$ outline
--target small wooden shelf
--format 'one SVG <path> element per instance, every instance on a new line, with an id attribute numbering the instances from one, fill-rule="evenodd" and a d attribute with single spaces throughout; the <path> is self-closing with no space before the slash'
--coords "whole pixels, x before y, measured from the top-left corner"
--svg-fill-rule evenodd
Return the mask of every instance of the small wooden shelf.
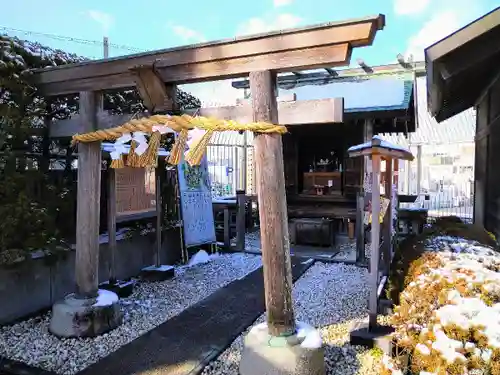
<path id="1" fill-rule="evenodd" d="M 342 179 L 342 172 L 305 172 L 303 176 L 304 176 L 303 189 L 304 193 L 311 192 L 318 186 L 328 186 L 329 194 L 341 191 Z"/>

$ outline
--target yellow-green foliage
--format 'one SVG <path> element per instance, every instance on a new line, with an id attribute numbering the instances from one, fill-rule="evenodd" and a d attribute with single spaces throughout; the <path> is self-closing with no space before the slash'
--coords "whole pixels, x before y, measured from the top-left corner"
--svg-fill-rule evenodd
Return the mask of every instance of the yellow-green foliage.
<path id="1" fill-rule="evenodd" d="M 410 357 L 409 371 L 416 374 L 423 372 L 439 375 L 453 375 L 468 374 L 473 368 L 491 375 L 500 375 L 500 273 L 500 254 L 496 252 L 495 244 L 491 236 L 487 233 L 453 218 L 446 218 L 439 221 L 422 235 L 406 242 L 405 255 L 399 258 L 403 272 L 391 274 L 398 277 L 397 282 L 393 282 L 393 287 L 400 290 L 399 303 L 391 320 L 395 329 L 394 340 L 398 349 Z M 400 358 L 384 358 L 384 366 L 383 375 L 395 375 L 405 372 L 404 363 Z"/>

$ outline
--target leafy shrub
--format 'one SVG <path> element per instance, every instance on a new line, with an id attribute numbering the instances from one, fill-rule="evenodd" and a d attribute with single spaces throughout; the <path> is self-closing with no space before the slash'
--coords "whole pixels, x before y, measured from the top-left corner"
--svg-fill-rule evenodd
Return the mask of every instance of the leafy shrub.
<path id="1" fill-rule="evenodd" d="M 30 69 L 61 65 L 85 61 L 83 57 L 4 35 L 0 35 L 0 216 L 0 264 L 26 258 L 26 253 L 35 250 L 56 248 L 67 235 L 75 230 L 73 226 L 76 206 L 76 186 L 72 172 L 73 150 L 68 139 L 49 139 L 46 124 L 54 119 L 65 119 L 76 113 L 78 109 L 78 95 L 72 95 L 47 99 L 39 95 L 31 82 Z M 146 110 L 136 89 L 127 89 L 104 93 L 104 109 L 114 113 L 134 113 Z M 200 103 L 198 99 L 187 93 L 177 90 L 177 99 L 181 109 L 200 107 Z M 52 179 L 53 165 L 56 159 L 63 172 L 63 179 Z"/>
<path id="2" fill-rule="evenodd" d="M 480 229 L 453 219 L 445 219 L 436 223 L 416 241 L 408 242 L 410 252 L 417 249 L 418 256 L 413 255 L 402 259 L 416 258 L 406 265 L 406 274 L 400 286 L 401 290 L 399 302 L 391 319 L 395 329 L 394 340 L 399 352 L 409 357 L 410 372 L 416 374 L 435 374 L 439 375 L 480 374 L 500 375 L 500 256 L 491 237 Z M 384 374 L 400 374 L 405 371 L 404 362 L 401 358 L 392 359 L 384 358 L 385 367 Z M 487 243 L 478 241 L 479 237 Z"/>

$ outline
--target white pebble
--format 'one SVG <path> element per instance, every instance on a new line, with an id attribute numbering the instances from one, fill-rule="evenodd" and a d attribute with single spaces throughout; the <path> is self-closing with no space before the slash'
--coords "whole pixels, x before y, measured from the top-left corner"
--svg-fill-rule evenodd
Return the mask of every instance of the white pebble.
<path id="1" fill-rule="evenodd" d="M 74 339 L 59 339 L 48 332 L 50 313 L 40 317 L 30 319 L 14 325 L 0 328 L 0 355 L 54 372 L 58 374 L 72 375 L 80 371 L 157 326 L 231 282 L 242 277 L 261 266 L 261 256 L 245 254 L 230 254 L 217 257 L 210 262 L 179 270 L 175 278 L 164 282 L 140 284 L 129 298 L 120 300 L 121 308 L 124 314 L 123 324 L 115 330 L 96 338 Z"/>
<path id="2" fill-rule="evenodd" d="M 325 361 L 327 369 L 327 375 L 342 374 L 378 374 L 381 360 L 364 348 L 349 346 L 349 333 L 354 322 L 365 320 L 367 315 L 367 270 L 352 265 L 315 263 L 294 285 L 293 292 L 296 319 L 314 326 L 319 329 L 322 336 L 325 349 Z M 231 346 L 217 359 L 205 368 L 202 375 L 238 375 L 238 370 L 243 344 L 243 337 L 247 334 L 248 330 L 235 340 Z M 254 324 L 260 323 L 266 319 L 264 314 Z"/>

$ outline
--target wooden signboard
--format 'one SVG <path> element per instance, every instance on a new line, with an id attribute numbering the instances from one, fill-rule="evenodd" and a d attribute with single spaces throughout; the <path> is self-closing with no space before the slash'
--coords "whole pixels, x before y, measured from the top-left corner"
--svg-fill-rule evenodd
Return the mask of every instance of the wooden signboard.
<path id="1" fill-rule="evenodd" d="M 117 218 L 136 214 L 147 213 L 154 213 L 156 210 L 156 199 L 155 192 L 156 188 L 155 179 L 155 168 L 135 168 L 125 167 L 127 168 L 116 169 L 116 202 Z"/>

